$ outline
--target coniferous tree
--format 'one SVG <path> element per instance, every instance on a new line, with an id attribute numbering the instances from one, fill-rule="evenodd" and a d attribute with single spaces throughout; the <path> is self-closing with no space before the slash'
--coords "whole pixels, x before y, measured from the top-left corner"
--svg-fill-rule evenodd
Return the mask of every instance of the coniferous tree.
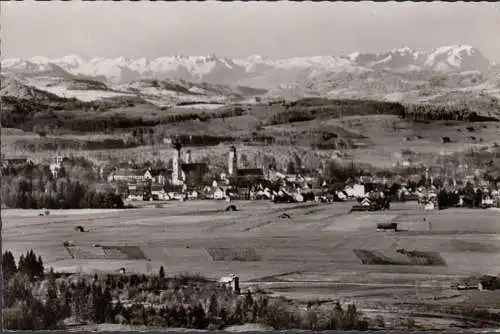
<path id="1" fill-rule="evenodd" d="M 46 297 L 44 312 L 44 328 L 49 329 L 54 329 L 62 314 L 62 308 L 59 301 L 57 293 L 57 288 L 55 279 L 55 275 L 52 268 L 48 276 L 47 299 Z"/>
<path id="2" fill-rule="evenodd" d="M 5 282 L 9 281 L 12 276 L 17 272 L 17 268 L 14 257 L 10 251 L 5 251 L 2 257 L 2 265 L 3 275 Z"/>
<path id="3" fill-rule="evenodd" d="M 208 325 L 206 315 L 203 307 L 201 303 L 197 303 L 192 310 L 192 326 L 196 329 L 205 329 Z"/>
<path id="4" fill-rule="evenodd" d="M 214 294 L 212 294 L 209 301 L 208 313 L 208 317 L 211 319 L 215 319 L 219 314 L 219 308 L 217 298 L 218 297 Z"/>

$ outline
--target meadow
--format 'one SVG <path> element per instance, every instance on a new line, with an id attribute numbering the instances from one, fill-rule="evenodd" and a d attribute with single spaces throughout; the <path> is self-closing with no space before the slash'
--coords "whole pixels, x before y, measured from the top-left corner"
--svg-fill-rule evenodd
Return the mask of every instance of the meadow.
<path id="1" fill-rule="evenodd" d="M 500 271 L 500 212 L 492 210 L 452 209 L 437 211 L 420 211 L 415 202 L 393 203 L 390 211 L 348 213 L 352 203 L 314 204 L 276 204 L 265 201 L 235 201 L 238 211 L 224 212 L 227 202 L 219 201 L 164 202 L 161 208 L 148 205 L 137 209 L 119 210 L 53 210 L 49 216 L 39 216 L 36 210 L 2 210 L 3 230 L 3 248 L 11 250 L 16 258 L 31 248 L 44 259 L 46 268 L 52 267 L 57 271 L 86 272 L 115 272 L 124 267 L 127 272 L 156 273 L 162 265 L 168 274 L 187 273 L 198 273 L 214 279 L 234 273 L 239 276 L 242 288 L 266 288 L 275 294 L 299 300 L 321 299 L 354 302 L 361 308 L 385 308 L 403 301 L 419 303 L 463 303 L 471 299 L 476 292 L 451 290 L 450 284 L 462 277 L 486 274 L 497 275 Z M 434 253 L 445 261 L 444 265 L 395 264 L 395 263 L 364 265 L 353 249 L 376 252 L 390 258 L 398 258 L 397 249 Z M 397 222 L 401 232 L 376 232 L 376 224 L 382 222 Z M 423 217 L 432 222 L 432 230 L 428 229 Z M 63 247 L 64 241 L 71 241 L 71 247 Z M 279 218 L 286 211 L 291 218 Z M 78 226 L 84 227 L 84 233 L 77 230 Z M 498 303 L 489 307 L 499 308 Z"/>

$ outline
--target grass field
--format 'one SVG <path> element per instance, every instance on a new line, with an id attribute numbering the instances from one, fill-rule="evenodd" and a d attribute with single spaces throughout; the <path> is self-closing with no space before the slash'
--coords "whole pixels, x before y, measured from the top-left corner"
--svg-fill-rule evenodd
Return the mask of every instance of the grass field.
<path id="1" fill-rule="evenodd" d="M 124 267 L 130 272 L 157 272 L 162 264 L 168 274 L 193 272 L 216 278 L 232 273 L 239 274 L 242 287 L 257 285 L 292 298 L 316 298 L 328 296 L 350 300 L 370 308 L 382 300 L 395 301 L 404 296 L 408 300 L 432 299 L 443 294 L 442 300 L 451 302 L 449 284 L 457 278 L 471 275 L 500 274 L 500 211 L 453 209 L 430 212 L 419 211 L 415 202 L 393 203 L 389 212 L 348 213 L 352 203 L 317 204 L 309 205 L 243 201 L 237 203 L 241 211 L 223 212 L 227 202 L 209 201 L 165 202 L 162 208 L 143 208 L 119 211 L 113 210 L 82 210 L 54 211 L 48 216 L 38 216 L 37 210 L 2 210 L 3 228 L 3 249 L 12 251 L 16 258 L 31 248 L 43 257 L 45 265 L 54 269 L 90 272 L 109 272 Z M 363 265 L 353 250 L 362 249 L 384 254 L 394 253 L 400 248 L 438 254 L 447 265 L 434 266 L 407 264 Z M 376 232 L 376 223 L 395 221 L 403 232 Z M 81 256 L 73 258 L 63 245 L 66 240 L 73 241 L 72 248 Z M 428 231 L 423 217 L 432 222 L 432 230 Z M 285 211 L 291 215 L 290 219 L 278 218 Z M 74 231 L 77 225 L 83 226 L 87 232 Z M 316 214 L 309 214 L 313 208 Z"/>

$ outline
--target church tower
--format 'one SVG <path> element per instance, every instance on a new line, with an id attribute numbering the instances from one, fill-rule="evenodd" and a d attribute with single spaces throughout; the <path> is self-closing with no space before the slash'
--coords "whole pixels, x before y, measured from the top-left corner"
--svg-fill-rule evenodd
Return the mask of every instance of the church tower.
<path id="1" fill-rule="evenodd" d="M 229 150 L 228 173 L 230 176 L 234 176 L 236 174 L 237 170 L 237 154 L 235 146 L 231 145 Z"/>
<path id="2" fill-rule="evenodd" d="M 182 183 L 181 176 L 181 145 L 178 143 L 174 143 L 173 148 L 174 148 L 172 160 L 172 184 L 174 185 L 178 185 Z"/>

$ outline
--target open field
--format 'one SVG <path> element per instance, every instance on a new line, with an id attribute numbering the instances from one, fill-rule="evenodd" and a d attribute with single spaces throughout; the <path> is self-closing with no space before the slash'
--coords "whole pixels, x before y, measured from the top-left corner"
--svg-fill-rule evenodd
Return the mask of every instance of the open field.
<path id="1" fill-rule="evenodd" d="M 317 298 L 339 298 L 345 301 L 354 301 L 362 307 L 377 307 L 381 303 L 402 300 L 420 302 L 440 302 L 473 301 L 475 292 L 451 291 L 448 285 L 457 278 L 472 275 L 500 273 L 500 212 L 492 210 L 453 209 L 429 212 L 419 211 L 415 202 L 393 203 L 391 211 L 347 214 L 353 203 L 315 204 L 276 204 L 268 202 L 234 202 L 241 210 L 233 212 L 223 212 L 228 203 L 215 201 L 164 202 L 163 208 L 144 208 L 118 211 L 114 210 L 84 210 L 52 211 L 49 216 L 38 216 L 38 210 L 2 210 L 4 249 L 10 249 L 16 258 L 31 248 L 43 257 L 46 266 L 59 270 L 93 272 L 97 271 L 108 272 L 124 267 L 130 272 L 157 272 L 163 264 L 167 273 L 196 272 L 215 278 L 236 272 L 240 277 L 242 287 L 260 286 L 280 295 L 305 300 Z M 436 253 L 444 260 L 445 265 L 366 265 L 354 254 L 353 249 L 363 249 L 385 254 L 395 254 L 399 248 Z M 376 224 L 385 221 L 397 222 L 402 232 L 376 232 Z M 65 240 L 72 241 L 71 252 L 62 246 Z M 433 224 L 430 232 L 422 221 L 424 217 Z M 291 219 L 282 219 L 278 216 L 286 210 Z M 85 232 L 74 231 L 79 224 L 85 228 Z M 500 307 L 496 302 L 488 307 Z M 313 208 L 317 214 L 308 214 Z"/>

